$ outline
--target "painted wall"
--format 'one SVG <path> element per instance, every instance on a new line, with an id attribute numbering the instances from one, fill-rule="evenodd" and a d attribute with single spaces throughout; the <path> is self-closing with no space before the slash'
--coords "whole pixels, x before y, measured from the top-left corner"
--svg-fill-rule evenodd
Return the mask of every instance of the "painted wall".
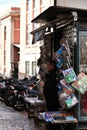
<path id="1" fill-rule="evenodd" d="M 12 19 L 14 19 L 14 43 L 20 43 L 20 21 L 19 16 L 16 16 Z"/>
<path id="2" fill-rule="evenodd" d="M 80 8 L 87 9 L 87 0 L 57 0 L 57 5 L 62 6 L 69 7 Z"/>
<path id="3" fill-rule="evenodd" d="M 36 61 L 37 63 L 37 60 L 40 56 L 40 49 L 41 43 L 39 42 L 34 45 L 32 45 L 32 35 L 31 35 L 29 40 L 27 45 L 26 32 L 26 27 L 29 23 L 30 25 L 29 29 L 30 33 L 34 28 L 32 27 L 34 27 L 32 23 L 31 24 L 32 19 L 38 15 L 51 5 L 55 4 L 54 3 L 54 0 L 50 0 L 44 1 L 44 5 L 42 7 L 40 4 L 40 0 L 37 0 L 36 8 L 33 8 L 33 0 L 30 0 L 30 5 L 31 5 L 29 10 L 27 13 L 27 0 L 20 0 L 21 4 L 20 6 L 21 10 L 20 17 L 20 31 L 21 29 L 20 36 L 20 45 L 21 43 L 20 51 L 20 55 L 19 70 L 19 78 L 23 78 L 25 74 L 25 61 L 29 61 L 30 63 L 29 69 L 30 75 L 31 77 L 32 73 L 32 61 Z M 41 26 L 38 23 L 37 27 Z M 37 73 L 38 71 L 38 66 L 37 68 Z"/>
<path id="4" fill-rule="evenodd" d="M 21 4 L 20 8 L 21 6 L 20 17 L 20 31 L 21 29 L 20 34 L 20 47 L 21 45 L 20 50 L 20 55 L 19 68 L 19 78 L 20 78 L 24 77 L 25 73 L 25 52 L 26 38 L 26 9 L 27 3 L 26 5 L 27 0 L 21 0 Z"/>
<path id="5" fill-rule="evenodd" d="M 10 73 L 11 65 L 10 61 L 11 63 L 11 24 L 10 20 L 11 22 L 11 17 L 9 17 L 1 21 L 1 38 L 0 43 L 1 41 L 2 51 L 1 49 L 2 53 L 2 59 L 1 72 L 4 73 L 4 68 L 6 68 L 6 74 L 5 72 L 6 75 Z M 6 64 L 4 67 L 4 29 L 6 26 Z"/>
<path id="6" fill-rule="evenodd" d="M 4 74 L 5 75 L 10 75 L 11 69 L 11 62 L 15 61 L 14 60 L 14 52 L 13 45 L 15 41 L 18 42 L 20 42 L 20 36 L 18 39 L 16 36 L 14 32 L 15 32 L 15 29 L 18 30 L 18 33 L 19 31 L 19 23 L 16 27 L 15 21 L 18 20 L 19 22 L 19 13 L 20 9 L 15 7 L 16 8 L 10 8 L 4 11 L 0 14 L 0 23 L 1 21 L 0 26 L 0 48 L 1 46 L 0 51 L 0 72 Z M 6 64 L 4 64 L 4 50 L 6 51 L 5 56 L 6 54 Z M 4 38 L 4 30 L 6 27 L 6 41 Z M 4 48 L 4 43 L 6 43 L 5 46 Z M 4 70 L 6 70 L 5 74 L 4 71 Z M 19 34 L 17 33 L 19 35 L 21 34 L 19 33 Z M 18 29 L 17 27 L 18 25 Z"/>

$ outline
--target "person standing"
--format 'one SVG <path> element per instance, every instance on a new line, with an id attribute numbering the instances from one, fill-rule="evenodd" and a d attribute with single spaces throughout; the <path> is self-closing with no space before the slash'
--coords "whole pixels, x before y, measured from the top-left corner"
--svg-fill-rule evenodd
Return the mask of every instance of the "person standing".
<path id="1" fill-rule="evenodd" d="M 50 111 L 58 111 L 59 109 L 59 105 L 60 107 L 58 100 L 58 92 L 57 83 L 58 83 L 56 79 L 57 76 L 56 71 L 56 66 L 55 61 L 51 60 L 48 60 L 47 65 L 47 70 L 48 72 L 45 77 L 45 84 L 43 88 L 43 91 L 46 103 L 47 107 L 47 110 Z"/>

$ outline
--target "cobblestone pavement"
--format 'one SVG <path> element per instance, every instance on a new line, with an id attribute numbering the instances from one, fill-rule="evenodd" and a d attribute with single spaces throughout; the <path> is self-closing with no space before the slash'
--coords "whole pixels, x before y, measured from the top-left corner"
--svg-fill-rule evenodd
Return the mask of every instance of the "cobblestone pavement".
<path id="1" fill-rule="evenodd" d="M 28 119 L 28 117 L 27 112 L 23 111 L 24 112 L 18 112 L 16 111 L 12 108 L 5 105 L 4 103 L 0 102 L 0 130 L 46 130 L 45 126 L 44 125 L 38 126 L 36 126 L 33 120 L 34 119 Z"/>

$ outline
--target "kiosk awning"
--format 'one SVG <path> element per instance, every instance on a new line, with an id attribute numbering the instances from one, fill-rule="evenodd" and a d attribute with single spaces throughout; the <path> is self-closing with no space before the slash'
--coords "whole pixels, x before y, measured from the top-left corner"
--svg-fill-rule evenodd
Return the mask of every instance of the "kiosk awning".
<path id="1" fill-rule="evenodd" d="M 38 41 L 43 39 L 45 31 L 45 27 L 42 29 L 37 30 L 39 31 L 32 32 L 33 36 L 32 44 L 33 44 Z"/>
<path id="2" fill-rule="evenodd" d="M 32 43 L 33 44 L 38 41 L 43 39 L 46 34 L 46 28 L 49 28 L 50 30 L 49 34 L 50 33 L 52 33 L 51 30 L 51 28 L 53 28 L 55 24 L 55 28 L 61 27 L 69 24 L 72 22 L 73 22 L 73 17 L 70 13 L 70 15 L 65 15 L 57 19 L 53 20 L 42 26 L 32 31 L 31 34 L 33 34 L 33 38 Z"/>
<path id="3" fill-rule="evenodd" d="M 69 8 L 58 6 L 51 6 L 43 12 L 31 21 L 33 23 L 43 23 L 44 25 L 35 30 L 34 30 L 30 33 L 33 34 L 33 42 L 32 42 L 33 44 L 37 41 L 41 40 L 44 35 L 46 28 L 46 27 L 50 27 L 50 28 L 54 26 L 54 24 L 56 28 L 58 28 L 62 26 L 64 26 L 68 24 L 74 20 L 74 15 L 77 15 L 72 13 L 75 12 L 79 15 L 77 16 L 87 16 L 87 10 L 83 9 L 73 8 Z"/>
<path id="4" fill-rule="evenodd" d="M 51 6 L 43 12 L 31 21 L 31 22 L 36 23 L 45 23 L 45 24 L 55 19 L 57 19 L 61 17 L 62 16 L 66 15 L 67 14 L 72 14 L 70 13 L 76 11 L 77 12 L 79 16 L 87 16 L 87 9 L 73 8 L 69 7 L 57 6 Z"/>

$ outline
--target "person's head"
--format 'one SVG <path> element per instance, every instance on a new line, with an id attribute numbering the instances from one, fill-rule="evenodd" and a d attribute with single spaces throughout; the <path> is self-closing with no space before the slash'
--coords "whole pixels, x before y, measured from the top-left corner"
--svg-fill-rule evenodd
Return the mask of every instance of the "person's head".
<path id="1" fill-rule="evenodd" d="M 56 65 L 55 61 L 51 60 L 48 60 L 47 63 L 47 71 L 52 71 L 50 70 L 56 69 Z"/>
<path id="2" fill-rule="evenodd" d="M 66 41 L 66 40 L 65 36 L 61 38 L 60 41 L 60 45 L 63 45 Z"/>

